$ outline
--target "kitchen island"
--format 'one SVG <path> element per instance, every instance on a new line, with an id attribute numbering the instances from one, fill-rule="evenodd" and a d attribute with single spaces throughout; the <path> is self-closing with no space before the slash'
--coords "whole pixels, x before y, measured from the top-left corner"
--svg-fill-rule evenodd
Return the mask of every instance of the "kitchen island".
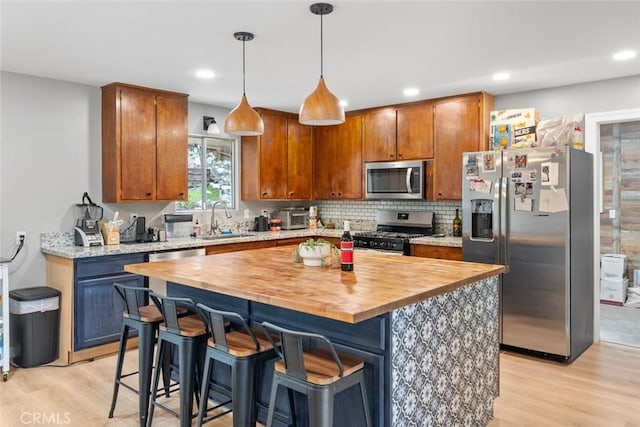
<path id="1" fill-rule="evenodd" d="M 503 270 L 503 266 L 381 254 L 376 252 L 356 252 L 355 272 L 343 272 L 336 268 L 308 267 L 292 261 L 292 247 L 275 247 L 153 263 L 126 265 L 125 271 L 168 281 L 167 294 L 187 297 L 223 309 L 234 310 L 255 321 L 267 320 L 286 327 L 302 329 L 327 335 L 340 350 L 364 358 L 370 408 L 375 426 L 418 425 L 486 425 L 492 417 L 493 401 L 498 394 L 499 362 L 498 276 Z M 347 390 L 336 402 L 335 426 L 358 426 L 358 397 Z M 268 402 L 270 372 L 267 368 L 258 397 L 259 402 Z"/>

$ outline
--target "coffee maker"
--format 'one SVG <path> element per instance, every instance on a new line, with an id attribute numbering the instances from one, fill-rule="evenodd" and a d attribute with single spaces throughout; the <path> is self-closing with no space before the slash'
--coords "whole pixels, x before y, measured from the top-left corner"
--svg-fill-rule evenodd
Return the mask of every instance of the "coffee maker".
<path id="1" fill-rule="evenodd" d="M 75 244 L 78 246 L 90 247 L 91 246 L 104 246 L 104 240 L 100 230 L 99 222 L 103 216 L 103 208 L 93 202 L 86 191 L 84 192 L 81 204 L 75 204 L 79 209 L 80 213 L 74 229 Z"/>

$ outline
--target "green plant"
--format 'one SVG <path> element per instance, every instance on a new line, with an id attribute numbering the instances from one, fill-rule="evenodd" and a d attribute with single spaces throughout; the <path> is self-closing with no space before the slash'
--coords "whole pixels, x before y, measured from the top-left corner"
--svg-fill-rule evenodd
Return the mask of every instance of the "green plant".
<path id="1" fill-rule="evenodd" d="M 331 245 L 331 243 L 330 242 L 322 238 L 316 239 L 311 238 L 301 243 L 301 246 L 307 247 L 311 249 L 319 247 L 325 245 Z"/>
<path id="2" fill-rule="evenodd" d="M 294 262 L 300 262 L 301 258 L 301 250 L 305 253 L 308 251 L 314 252 L 323 247 L 328 246 L 329 250 L 320 260 L 320 264 L 322 267 L 329 266 L 335 266 L 336 262 L 335 260 L 339 260 L 339 250 L 330 242 L 321 238 L 315 239 L 311 238 L 299 244 L 299 245 L 294 252 Z"/>
<path id="3" fill-rule="evenodd" d="M 213 184 L 209 183 L 208 182 L 206 189 L 207 202 L 212 202 L 216 201 L 220 199 L 220 189 L 213 186 Z"/>
<path id="4" fill-rule="evenodd" d="M 202 197 L 200 188 L 188 188 L 188 201 L 178 202 L 179 209 L 191 210 L 200 208 Z"/>

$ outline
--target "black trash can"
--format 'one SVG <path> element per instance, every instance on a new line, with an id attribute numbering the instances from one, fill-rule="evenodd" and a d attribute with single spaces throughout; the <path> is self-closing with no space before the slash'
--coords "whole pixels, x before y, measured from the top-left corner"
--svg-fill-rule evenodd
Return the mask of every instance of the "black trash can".
<path id="1" fill-rule="evenodd" d="M 59 340 L 59 307 L 60 291 L 49 287 L 41 286 L 14 290 L 9 293 L 10 300 L 11 360 L 17 366 L 26 368 L 38 366 L 51 362 L 58 358 Z"/>

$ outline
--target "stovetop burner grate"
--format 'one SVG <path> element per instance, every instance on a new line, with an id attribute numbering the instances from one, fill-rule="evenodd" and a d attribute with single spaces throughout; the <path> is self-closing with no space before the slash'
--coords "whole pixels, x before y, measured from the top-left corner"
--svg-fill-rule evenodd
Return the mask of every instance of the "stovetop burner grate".
<path id="1" fill-rule="evenodd" d="M 422 237 L 424 236 L 424 234 L 416 233 L 407 233 L 388 231 L 373 231 L 369 232 L 363 232 L 355 233 L 354 236 L 357 237 L 383 238 L 390 239 L 394 238 L 401 239 L 408 239 Z"/>

